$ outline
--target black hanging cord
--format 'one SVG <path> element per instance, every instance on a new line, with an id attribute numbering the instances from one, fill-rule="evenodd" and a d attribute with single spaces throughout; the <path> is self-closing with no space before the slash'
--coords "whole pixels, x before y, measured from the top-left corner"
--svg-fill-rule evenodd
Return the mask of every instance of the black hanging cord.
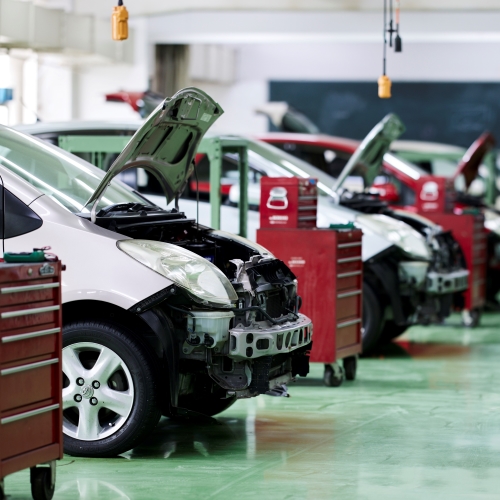
<path id="1" fill-rule="evenodd" d="M 197 230 L 199 234 L 199 183 L 197 173 L 196 163 L 193 159 L 193 164 L 195 177 L 196 181 L 196 203 L 197 203 L 196 207 L 197 215 L 196 220 L 197 218 Z"/>
<path id="2" fill-rule="evenodd" d="M 5 254 L 5 234 L 6 230 L 5 225 L 5 209 L 6 205 L 5 200 L 5 187 L 3 179 L 1 175 L 0 174 L 0 178 L 2 187 L 2 234 L 0 235 L 2 238 L 2 256 L 6 255 Z"/>
<path id="3" fill-rule="evenodd" d="M 386 57 L 387 39 L 386 35 L 387 31 L 386 29 L 387 25 L 387 0 L 384 0 L 383 21 L 383 41 L 384 39 L 383 48 L 383 75 L 386 75 Z"/>

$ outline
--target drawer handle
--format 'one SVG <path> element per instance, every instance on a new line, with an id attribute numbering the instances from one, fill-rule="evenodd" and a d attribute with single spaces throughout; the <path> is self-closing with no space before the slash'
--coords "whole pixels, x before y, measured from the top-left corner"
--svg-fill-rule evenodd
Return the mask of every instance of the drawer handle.
<path id="1" fill-rule="evenodd" d="M 2 343 L 7 343 L 19 341 L 43 336 L 58 333 L 62 330 L 59 328 L 54 328 L 40 331 L 8 336 L 2 338 Z"/>
<path id="2" fill-rule="evenodd" d="M 19 414 L 3 418 L 0 420 L 0 424 L 6 424 L 24 419 L 58 409 L 61 406 L 58 404 L 54 404 L 49 406 L 33 410 Z"/>
<path id="3" fill-rule="evenodd" d="M 55 306 L 50 306 L 30 309 L 15 311 L 1 313 L 1 319 L 5 319 L 22 316 L 41 313 L 56 311 L 60 309 L 59 305 Z"/>
<path id="4" fill-rule="evenodd" d="M 339 249 L 343 249 L 348 248 L 358 247 L 362 245 L 362 242 L 350 242 L 352 243 L 348 243 L 338 244 L 337 248 Z"/>
<path id="5" fill-rule="evenodd" d="M 337 298 L 345 298 L 353 296 L 360 295 L 361 294 L 361 290 L 358 290 L 349 292 L 342 293 L 337 295 Z"/>
<path id="6" fill-rule="evenodd" d="M 354 272 L 350 272 L 342 273 L 337 275 L 337 278 L 345 278 L 350 277 L 357 276 L 361 275 L 362 271 L 352 271 Z"/>
<path id="7" fill-rule="evenodd" d="M 359 317 L 358 319 L 352 320 L 337 324 L 337 329 L 338 329 L 350 326 L 361 323 L 362 320 Z"/>
<path id="8" fill-rule="evenodd" d="M 59 358 L 55 358 L 53 359 L 47 360 L 9 368 L 4 369 L 0 371 L 0 376 L 4 376 L 22 372 L 42 367 L 54 364 L 59 363 Z"/>
<path id="9" fill-rule="evenodd" d="M 339 263 L 344 263 L 360 261 L 362 260 L 362 257 L 360 256 L 356 256 L 358 257 L 351 257 L 339 259 L 336 261 Z"/>
<path id="10" fill-rule="evenodd" d="M 59 282 L 54 283 L 43 284 L 33 285 L 22 286 L 2 288 L 0 290 L 0 294 L 6 294 L 26 292 L 33 291 L 46 290 L 48 289 L 59 288 L 60 285 Z"/>

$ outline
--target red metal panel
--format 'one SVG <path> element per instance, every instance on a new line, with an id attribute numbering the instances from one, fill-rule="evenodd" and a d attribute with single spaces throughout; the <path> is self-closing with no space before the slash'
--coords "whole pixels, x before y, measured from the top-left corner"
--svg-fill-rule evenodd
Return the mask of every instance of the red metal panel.
<path id="1" fill-rule="evenodd" d="M 260 228 L 312 228 L 316 227 L 317 209 L 317 183 L 315 179 L 308 178 L 306 179 L 294 177 L 290 178 L 285 177 L 281 178 L 261 177 L 261 186 Z"/>
<path id="2" fill-rule="evenodd" d="M 484 216 L 481 214 L 461 214 L 459 215 L 451 213 L 426 213 L 425 215 L 436 223 L 440 225 L 446 230 L 450 230 L 457 241 L 460 245 L 464 255 L 467 269 L 470 271 L 469 280 L 469 288 L 465 293 L 465 309 L 471 309 L 484 307 L 486 294 L 486 279 L 487 257 L 486 231 L 484 227 Z"/>
<path id="3" fill-rule="evenodd" d="M 46 263 L 14 264 L 0 264 L 0 478 L 18 470 L 62 457 L 62 413 L 61 402 L 62 372 L 61 301 L 60 278 L 61 266 L 59 262 Z M 60 286 L 52 286 L 55 282 Z"/>
<path id="4" fill-rule="evenodd" d="M 455 194 L 453 182 L 450 178 L 429 175 L 420 177 L 416 182 L 416 207 L 418 212 L 426 215 L 429 213 L 452 213 L 455 201 Z"/>
<path id="5" fill-rule="evenodd" d="M 303 299 L 302 312 L 312 319 L 314 328 L 311 362 L 332 363 L 339 359 L 356 354 L 361 352 L 362 275 L 361 242 L 361 230 L 338 231 L 325 229 L 260 229 L 257 233 L 257 241 L 286 263 L 297 276 L 299 293 Z"/>

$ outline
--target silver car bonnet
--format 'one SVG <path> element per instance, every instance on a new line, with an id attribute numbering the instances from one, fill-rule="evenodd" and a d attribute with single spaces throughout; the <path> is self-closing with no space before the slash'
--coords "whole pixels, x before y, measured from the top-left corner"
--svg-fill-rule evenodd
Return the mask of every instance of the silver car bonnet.
<path id="1" fill-rule="evenodd" d="M 162 186 L 168 204 L 182 193 L 193 171 L 193 160 L 202 137 L 214 122 L 223 114 L 223 110 L 214 100 L 201 90 L 194 88 L 186 88 L 176 93 L 173 97 L 165 99 L 138 130 L 112 165 L 95 191 L 85 205 L 90 208 L 92 222 L 96 219 L 96 207 L 112 179 L 125 170 L 138 167 L 144 168 L 156 177 Z"/>
<path id="2" fill-rule="evenodd" d="M 393 114 L 389 114 L 375 126 L 363 140 L 345 166 L 334 185 L 332 190 L 337 191 L 341 188 L 347 177 L 355 171 L 359 175 L 363 177 L 365 188 L 371 186 L 381 169 L 383 160 L 385 154 L 390 148 L 391 143 L 395 140 L 405 131 L 405 127 L 397 115 Z"/>

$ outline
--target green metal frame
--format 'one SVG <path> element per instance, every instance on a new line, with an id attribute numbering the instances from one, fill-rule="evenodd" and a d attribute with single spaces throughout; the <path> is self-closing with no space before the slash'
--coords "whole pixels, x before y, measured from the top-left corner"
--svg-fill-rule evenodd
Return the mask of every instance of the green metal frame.
<path id="1" fill-rule="evenodd" d="M 239 161 L 238 165 L 240 185 L 240 193 L 238 206 L 239 210 L 239 235 L 243 237 L 247 237 L 248 203 L 248 174 L 249 170 L 248 161 L 248 141 L 243 138 L 234 136 L 216 136 L 216 137 L 203 138 L 198 149 L 198 153 L 206 154 L 210 163 L 210 194 L 211 216 L 211 226 L 215 229 L 220 229 L 221 209 L 221 187 L 223 156 L 227 153 L 238 153 Z"/>
<path id="2" fill-rule="evenodd" d="M 91 155 L 90 162 L 102 170 L 103 170 L 104 154 L 118 154 L 122 152 L 126 145 L 130 140 L 132 136 L 104 135 L 99 136 L 95 135 L 67 135 L 58 137 L 58 144 L 60 148 L 72 153 L 87 153 Z"/>
<path id="3" fill-rule="evenodd" d="M 226 153 L 238 153 L 239 161 L 238 165 L 240 180 L 240 193 L 238 206 L 239 210 L 239 234 L 243 237 L 247 237 L 248 207 L 248 175 L 249 171 L 248 160 L 248 141 L 244 138 L 233 136 L 214 136 L 202 140 L 198 149 L 198 153 L 206 154 L 210 163 L 210 187 L 211 225 L 214 229 L 220 229 L 221 209 L 221 194 L 220 189 L 221 185 L 223 157 Z M 121 153 L 130 139 L 130 136 L 103 135 L 99 136 L 93 135 L 65 135 L 58 138 L 58 146 L 71 153 L 87 153 L 91 155 L 90 162 L 102 170 L 104 155 L 108 153 Z"/>

